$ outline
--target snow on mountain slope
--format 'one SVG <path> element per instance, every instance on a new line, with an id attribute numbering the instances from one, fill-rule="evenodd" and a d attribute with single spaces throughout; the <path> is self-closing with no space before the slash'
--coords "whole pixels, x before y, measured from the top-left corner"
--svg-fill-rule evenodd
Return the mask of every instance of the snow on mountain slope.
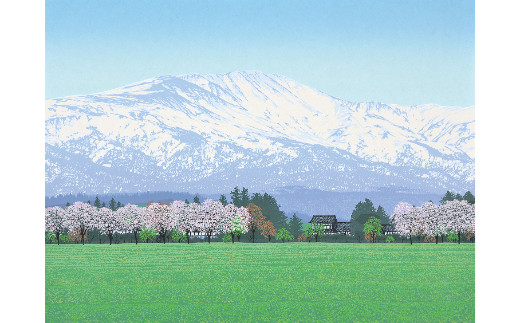
<path id="1" fill-rule="evenodd" d="M 433 105 L 415 106 L 401 106 L 370 102 L 358 103 L 343 101 L 279 75 L 271 75 L 258 72 L 234 72 L 229 74 L 164 76 L 146 80 L 116 89 L 96 94 L 46 100 L 46 194 L 120 192 L 164 190 L 210 192 L 227 191 L 236 185 L 243 185 L 260 191 L 283 186 L 296 185 L 325 190 L 362 191 L 384 186 L 400 186 L 429 192 L 474 189 L 474 108 L 458 108 Z"/>

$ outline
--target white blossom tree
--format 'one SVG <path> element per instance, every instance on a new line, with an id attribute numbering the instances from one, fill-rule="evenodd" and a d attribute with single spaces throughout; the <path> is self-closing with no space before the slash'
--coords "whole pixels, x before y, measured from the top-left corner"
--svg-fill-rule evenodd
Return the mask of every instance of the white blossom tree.
<path id="1" fill-rule="evenodd" d="M 410 244 L 412 244 L 412 237 L 420 233 L 422 229 L 420 224 L 418 221 L 420 214 L 418 208 L 414 207 L 408 203 L 404 202 L 399 202 L 394 209 L 392 217 L 392 221 L 394 225 L 396 230 L 400 235 L 409 237 L 410 241 Z"/>
<path id="2" fill-rule="evenodd" d="M 447 226 L 445 218 L 440 210 L 440 207 L 436 205 L 431 202 L 426 202 L 421 206 L 420 211 L 420 217 L 423 223 L 423 230 L 425 235 L 430 237 L 434 237 L 437 245 L 439 236 L 446 234 Z"/>
<path id="3" fill-rule="evenodd" d="M 200 206 L 198 212 L 194 212 L 195 219 L 195 223 L 198 231 L 203 232 L 207 237 L 209 243 L 212 235 L 220 233 L 225 231 L 229 226 L 225 218 L 225 208 L 221 202 L 210 199 L 206 199 Z"/>
<path id="4" fill-rule="evenodd" d="M 59 246 L 60 240 L 60 234 L 65 233 L 67 229 L 65 223 L 66 218 L 66 214 L 65 210 L 60 207 L 54 206 L 56 207 L 50 207 L 45 209 L 45 230 L 48 232 L 53 232 L 56 237 Z"/>
<path id="5" fill-rule="evenodd" d="M 122 214 L 111 210 L 111 209 L 104 207 L 97 210 L 96 222 L 96 226 L 100 231 L 100 233 L 108 236 L 110 244 L 111 245 L 113 240 L 113 236 L 115 232 L 119 232 L 123 231 L 123 222 L 120 216 Z"/>
<path id="6" fill-rule="evenodd" d="M 197 229 L 195 221 L 195 214 L 198 212 L 199 204 L 195 203 L 188 204 L 188 203 L 181 201 L 173 201 L 172 204 L 172 208 L 174 215 L 174 227 L 179 230 L 186 233 L 187 241 L 188 245 L 190 242 L 190 234 Z"/>
<path id="7" fill-rule="evenodd" d="M 226 224 L 224 232 L 231 234 L 233 244 L 236 236 L 239 242 L 239 240 L 242 235 L 248 232 L 249 219 L 249 215 L 248 210 L 244 207 L 239 208 L 232 204 L 225 205 L 224 216 L 224 223 Z"/>
<path id="8" fill-rule="evenodd" d="M 138 237 L 140 232 L 145 225 L 145 214 L 146 208 L 136 206 L 132 204 L 128 204 L 115 211 L 120 214 L 117 216 L 121 219 L 123 226 L 123 230 L 128 232 L 132 232 L 134 235 L 136 245 L 138 242 Z"/>
<path id="9" fill-rule="evenodd" d="M 147 206 L 145 213 L 145 218 L 146 226 L 154 229 L 157 234 L 161 237 L 164 244 L 166 240 L 166 235 L 168 231 L 172 228 L 173 222 L 173 208 L 169 204 L 161 203 L 152 203 Z"/>
<path id="10" fill-rule="evenodd" d="M 88 230 L 94 228 L 96 224 L 96 208 L 86 203 L 78 201 L 66 208 L 66 215 L 65 226 L 70 230 L 68 231 L 78 230 L 78 232 L 81 236 L 82 244 L 84 244 L 84 238 Z"/>
<path id="11" fill-rule="evenodd" d="M 445 203 L 439 208 L 441 208 L 442 216 L 445 218 L 447 230 L 453 232 L 457 233 L 458 237 L 458 242 L 460 245 L 460 240 L 461 234 L 469 232 L 475 232 L 475 208 L 474 204 L 470 204 L 466 201 L 453 200 Z"/>

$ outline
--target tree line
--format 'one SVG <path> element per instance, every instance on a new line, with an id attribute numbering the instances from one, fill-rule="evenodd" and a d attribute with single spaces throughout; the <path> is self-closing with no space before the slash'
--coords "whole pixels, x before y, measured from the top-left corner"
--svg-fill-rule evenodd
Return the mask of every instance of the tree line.
<path id="1" fill-rule="evenodd" d="M 287 223 L 287 218 L 273 197 L 266 193 L 262 194 L 258 193 L 249 196 L 248 191 L 245 187 L 240 192 L 237 186 L 231 193 L 232 203 L 228 203 L 224 195 L 217 201 L 208 199 L 201 203 L 199 197 L 195 196 L 192 203 L 187 200 L 168 203 L 160 203 L 150 202 L 144 207 L 131 204 L 123 205 L 112 198 L 107 207 L 97 196 L 92 206 L 91 201 L 83 202 L 79 201 L 62 208 L 57 206 L 45 208 L 46 242 L 77 242 L 86 243 L 88 236 L 97 233 L 101 236 L 106 236 L 111 244 L 117 235 L 132 235 L 134 241 L 151 242 L 159 240 L 164 243 L 168 240 L 190 243 L 190 237 L 195 238 L 205 237 L 209 243 L 212 237 L 224 234 L 223 241 L 238 242 L 245 233 L 250 232 L 250 241 L 255 242 L 255 233 L 260 235 L 267 240 L 275 239 L 284 242 L 292 239 L 301 232 L 303 222 L 295 214 Z"/>
<path id="2" fill-rule="evenodd" d="M 315 241 L 324 236 L 324 224 L 313 223 L 303 231 L 303 221 L 294 214 L 289 220 L 274 198 L 268 194 L 255 193 L 250 196 L 247 189 L 235 187 L 231 194 L 231 204 L 223 194 L 218 201 L 207 199 L 202 204 L 196 195 L 191 204 L 188 200 L 169 203 L 159 203 L 149 202 L 145 207 L 129 204 L 124 206 L 112 198 L 107 208 L 97 197 L 93 204 L 86 202 L 77 202 L 64 208 L 50 207 L 46 209 L 46 242 L 80 242 L 84 244 L 87 238 L 97 234 L 101 242 L 101 235 L 106 236 L 111 245 L 116 236 L 132 237 L 135 242 L 173 241 L 189 243 L 191 239 L 205 237 L 209 243 L 212 237 L 221 237 L 224 242 L 235 242 L 248 233 L 248 241 L 253 242 L 260 237 L 269 242 L 273 240 L 290 241 L 296 239 L 300 241 Z M 412 237 L 422 237 L 426 241 L 446 237 L 451 241 L 456 234 L 460 244 L 461 233 L 465 235 L 466 239 L 474 239 L 474 195 L 468 192 L 462 196 L 448 191 L 441 201 L 441 206 L 435 206 L 431 201 L 418 208 L 402 202 L 397 205 L 390 218 L 381 206 L 376 207 L 369 199 L 358 203 L 352 213 L 350 227 L 351 235 L 360 243 L 362 237 L 371 242 L 376 242 L 377 237 L 383 235 L 382 224 L 394 224 L 399 236 L 408 238 L 412 243 Z M 394 237 L 387 237 L 386 242 L 396 241 Z M 336 242 L 337 235 L 332 235 Z"/>

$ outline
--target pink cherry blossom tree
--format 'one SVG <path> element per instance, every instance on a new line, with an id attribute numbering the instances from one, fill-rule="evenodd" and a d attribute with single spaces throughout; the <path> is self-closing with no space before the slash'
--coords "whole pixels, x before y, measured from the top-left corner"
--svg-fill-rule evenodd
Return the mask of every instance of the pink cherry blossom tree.
<path id="1" fill-rule="evenodd" d="M 225 209 L 221 202 L 210 199 L 207 199 L 201 204 L 199 209 L 195 216 L 196 218 L 195 222 L 197 227 L 199 231 L 204 233 L 207 237 L 209 243 L 212 235 L 217 234 L 224 231 L 229 227 L 229 223 L 225 222 Z"/>
<path id="2" fill-rule="evenodd" d="M 182 201 L 173 201 L 172 204 L 172 208 L 174 215 L 174 227 L 179 230 L 186 233 L 187 241 L 188 245 L 190 242 L 190 234 L 196 230 L 195 216 L 198 212 L 199 204 L 195 203 L 188 204 Z"/>
<path id="3" fill-rule="evenodd" d="M 123 222 L 120 216 L 122 214 L 111 210 L 111 209 L 104 207 L 97 210 L 96 222 L 96 226 L 100 231 L 100 233 L 108 236 L 110 244 L 111 245 L 113 240 L 113 236 L 115 232 L 119 232 L 123 231 Z"/>
<path id="4" fill-rule="evenodd" d="M 417 234 L 421 231 L 421 227 L 417 221 L 420 215 L 419 210 L 408 203 L 404 202 L 399 202 L 394 209 L 392 217 L 392 221 L 397 231 L 400 235 L 409 237 L 410 241 L 410 244 L 412 244 L 412 237 Z"/>
<path id="5" fill-rule="evenodd" d="M 132 204 L 128 204 L 118 209 L 117 208 L 118 217 L 121 219 L 124 232 L 125 231 L 134 233 L 135 242 L 137 245 L 138 241 L 138 237 L 140 232 L 145 224 L 145 214 L 146 208 L 136 206 Z"/>
<path id="6" fill-rule="evenodd" d="M 457 233 L 458 237 L 458 242 L 460 245 L 460 240 L 461 234 L 469 232 L 475 232 L 475 208 L 474 204 L 470 204 L 466 201 L 454 200 L 445 202 L 441 207 L 442 216 L 445 218 L 447 230 L 453 232 Z"/>
<path id="7" fill-rule="evenodd" d="M 145 214 L 145 218 L 146 226 L 154 229 L 157 233 L 162 239 L 164 244 L 166 240 L 166 235 L 168 231 L 172 228 L 173 222 L 173 208 L 169 204 L 161 203 L 150 203 L 146 208 Z"/>
<path id="8" fill-rule="evenodd" d="M 78 201 L 71 205 L 66 209 L 66 215 L 65 226 L 71 231 L 77 230 L 81 237 L 82 244 L 84 245 L 84 238 L 88 230 L 94 228 L 96 224 L 96 208 L 86 203 Z"/>
<path id="9" fill-rule="evenodd" d="M 420 211 L 420 217 L 422 221 L 424 234 L 428 237 L 434 237 L 437 245 L 439 236 L 446 234 L 447 229 L 447 225 L 446 220 L 441 211 L 440 207 L 436 205 L 431 202 L 426 202 L 421 206 Z"/>
<path id="10" fill-rule="evenodd" d="M 64 233 L 65 235 L 66 229 L 65 222 L 66 218 L 66 214 L 65 210 L 60 207 L 54 206 L 56 207 L 50 207 L 45 209 L 45 230 L 48 232 L 52 232 L 56 235 L 58 246 L 60 242 L 60 234 Z"/>

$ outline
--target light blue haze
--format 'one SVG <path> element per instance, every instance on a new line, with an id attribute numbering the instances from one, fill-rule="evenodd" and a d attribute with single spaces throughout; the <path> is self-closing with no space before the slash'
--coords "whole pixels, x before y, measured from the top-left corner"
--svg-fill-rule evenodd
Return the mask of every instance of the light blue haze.
<path id="1" fill-rule="evenodd" d="M 474 106 L 474 1 L 197 1 L 58 1 L 46 0 L 46 97 L 50 98 L 103 91 L 152 77 L 168 74 L 206 73 L 225 73 L 237 70 L 260 70 L 267 73 L 281 74 L 334 96 L 351 101 L 376 101 L 401 104 L 417 104 L 434 103 L 453 106 Z"/>

